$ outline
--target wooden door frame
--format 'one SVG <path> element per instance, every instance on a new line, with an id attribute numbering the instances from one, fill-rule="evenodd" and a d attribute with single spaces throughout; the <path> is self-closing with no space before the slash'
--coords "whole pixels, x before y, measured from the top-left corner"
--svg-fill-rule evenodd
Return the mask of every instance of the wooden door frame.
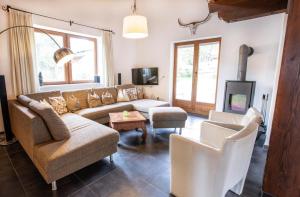
<path id="1" fill-rule="evenodd" d="M 196 107 L 200 105 L 208 106 L 208 110 L 201 112 L 202 115 L 208 115 L 208 111 L 215 108 L 217 97 L 217 95 L 219 76 L 220 59 L 221 45 L 222 38 L 218 37 L 217 38 L 213 38 L 196 40 L 181 42 L 174 43 L 174 55 L 173 76 L 173 86 L 172 101 L 173 105 L 177 104 L 182 106 L 186 111 L 193 113 L 199 113 L 199 110 L 196 110 Z M 217 72 L 216 93 L 215 104 L 204 103 L 198 102 L 196 100 L 197 94 L 198 71 L 199 65 L 199 48 L 200 44 L 210 43 L 214 43 L 212 42 L 217 42 L 219 43 L 219 47 L 218 66 Z M 188 45 L 193 45 L 194 47 L 194 53 L 193 68 L 192 81 L 193 79 L 192 86 L 192 94 L 191 101 L 187 101 L 176 99 L 176 87 L 177 83 L 176 79 L 177 73 L 177 65 L 178 47 L 182 46 L 186 46 Z"/>

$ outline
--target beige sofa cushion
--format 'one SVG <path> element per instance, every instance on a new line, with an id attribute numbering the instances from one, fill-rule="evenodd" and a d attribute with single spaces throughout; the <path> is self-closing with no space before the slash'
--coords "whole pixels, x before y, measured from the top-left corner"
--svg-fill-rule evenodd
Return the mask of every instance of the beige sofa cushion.
<path id="1" fill-rule="evenodd" d="M 118 90 L 122 89 L 126 89 L 135 88 L 135 85 L 131 84 L 125 84 L 123 85 L 117 85 L 114 87 Z"/>
<path id="2" fill-rule="evenodd" d="M 30 98 L 35 100 L 40 101 L 45 99 L 48 103 L 49 101 L 49 97 L 56 97 L 61 96 L 61 92 L 59 91 L 53 91 L 49 92 L 43 92 L 30 94 L 24 95 Z"/>
<path id="3" fill-rule="evenodd" d="M 58 141 L 67 139 L 70 137 L 70 133 L 68 129 L 62 120 L 59 116 L 53 109 L 50 105 L 46 105 L 37 101 L 33 101 L 29 104 L 29 108 L 41 116 L 45 122 L 53 138 Z"/>
<path id="4" fill-rule="evenodd" d="M 73 94 L 77 99 L 78 97 L 78 99 L 80 103 L 80 108 L 83 109 L 88 108 L 88 104 L 87 100 L 88 96 L 88 93 L 92 91 L 91 89 L 85 89 L 87 90 L 82 90 L 72 91 L 62 92 L 62 94 L 66 101 L 67 98 L 72 96 Z"/>
<path id="5" fill-rule="evenodd" d="M 91 161 L 91 157 L 96 157 L 92 160 L 99 160 L 98 153 L 107 149 L 107 147 L 112 147 L 116 148 L 116 145 L 119 140 L 119 136 L 118 132 L 108 127 L 74 114 L 69 113 L 65 114 L 61 117 L 71 132 L 71 136 L 68 140 L 50 143 L 42 144 L 34 147 L 34 155 L 35 161 L 38 165 L 43 171 L 47 172 L 48 180 L 52 181 L 57 177 L 61 176 L 56 173 L 63 169 L 73 169 L 78 169 L 82 168 L 86 159 Z"/>
<path id="6" fill-rule="evenodd" d="M 138 100 L 127 102 L 131 104 L 132 104 L 135 110 L 142 112 L 148 113 L 150 108 L 159 107 L 166 107 L 170 106 L 168 102 L 155 100 L 147 99 L 140 99 L 142 100 Z"/>
<path id="7" fill-rule="evenodd" d="M 115 103 L 117 100 L 117 89 L 112 87 L 113 88 L 99 88 L 93 89 L 93 93 L 94 91 L 97 95 L 102 96 L 103 94 L 104 93 L 109 92 L 113 97 Z"/>
<path id="8" fill-rule="evenodd" d="M 127 103 L 114 103 L 116 104 L 106 105 L 94 108 L 89 108 L 78 111 L 75 113 L 89 119 L 94 120 L 106 117 L 108 117 L 109 113 L 127 111 L 131 111 L 133 110 L 133 106 L 131 104 Z"/>
<path id="9" fill-rule="evenodd" d="M 17 97 L 18 102 L 22 104 L 23 106 L 28 107 L 29 107 L 29 103 L 33 101 L 34 100 L 24 95 L 21 95 Z"/>

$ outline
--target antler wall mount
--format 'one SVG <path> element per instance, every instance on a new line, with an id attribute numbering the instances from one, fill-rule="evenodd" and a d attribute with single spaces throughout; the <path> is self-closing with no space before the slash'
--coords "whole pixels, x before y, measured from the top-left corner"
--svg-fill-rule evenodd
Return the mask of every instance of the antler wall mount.
<path id="1" fill-rule="evenodd" d="M 192 35 L 195 35 L 197 31 L 198 26 L 201 24 L 203 24 L 207 22 L 207 20 L 208 22 L 211 16 L 211 13 L 209 13 L 203 20 L 191 22 L 189 23 L 183 23 L 180 19 L 179 17 L 178 22 L 178 23 L 181 27 L 185 28 L 189 28 L 191 32 Z"/>

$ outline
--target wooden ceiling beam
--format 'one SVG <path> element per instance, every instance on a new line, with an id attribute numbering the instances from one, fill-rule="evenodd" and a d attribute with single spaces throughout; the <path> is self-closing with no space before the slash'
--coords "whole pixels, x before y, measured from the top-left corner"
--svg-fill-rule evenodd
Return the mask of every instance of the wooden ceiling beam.
<path id="1" fill-rule="evenodd" d="M 208 2 L 210 14 L 211 13 L 218 12 L 218 16 L 222 19 L 227 22 L 234 22 L 238 21 L 251 19 L 264 16 L 275 14 L 288 11 L 287 10 L 287 8 L 288 0 L 211 0 Z"/>

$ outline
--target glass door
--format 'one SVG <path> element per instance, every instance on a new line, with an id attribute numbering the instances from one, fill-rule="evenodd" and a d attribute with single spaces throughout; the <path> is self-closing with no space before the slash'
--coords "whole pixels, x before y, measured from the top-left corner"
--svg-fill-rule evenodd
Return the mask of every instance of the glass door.
<path id="1" fill-rule="evenodd" d="M 174 77 L 173 92 L 173 105 L 184 108 L 186 111 L 203 115 L 208 115 L 209 111 L 215 108 L 218 77 L 219 57 L 221 39 L 208 39 L 182 43 L 177 43 L 175 46 Z"/>

